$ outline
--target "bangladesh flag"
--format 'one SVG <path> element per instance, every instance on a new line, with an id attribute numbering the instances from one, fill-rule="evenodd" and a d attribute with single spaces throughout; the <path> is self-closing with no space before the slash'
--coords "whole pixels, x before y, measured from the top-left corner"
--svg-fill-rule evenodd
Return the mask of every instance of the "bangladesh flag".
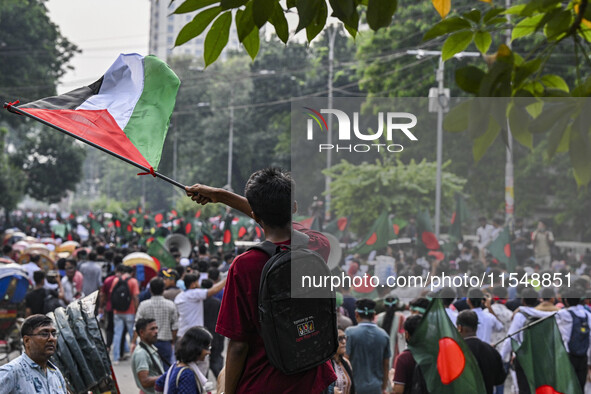
<path id="1" fill-rule="evenodd" d="M 350 253 L 354 253 L 367 254 L 374 250 L 386 247 L 389 241 L 396 238 L 393 225 L 389 218 L 388 213 L 382 213 L 377 219 L 370 229 L 369 233 L 361 243 L 350 251 Z"/>
<path id="2" fill-rule="evenodd" d="M 232 231 L 232 227 L 233 215 L 227 214 L 224 223 L 223 235 L 222 239 L 223 247 L 224 252 L 234 249 L 234 236 Z"/>
<path id="3" fill-rule="evenodd" d="M 100 234 L 102 227 L 102 223 L 97 220 L 91 217 L 88 218 L 91 230 L 91 234 L 95 235 Z"/>
<path id="4" fill-rule="evenodd" d="M 551 317 L 533 325 L 524 331 L 521 345 L 512 339 L 512 346 L 518 361 L 526 375 L 531 393 L 540 394 L 580 394 L 581 390 L 573 368 L 554 317 Z"/>
<path id="5" fill-rule="evenodd" d="M 459 194 L 455 195 L 456 202 L 456 206 L 455 210 L 452 215 L 451 220 L 451 224 L 449 232 L 450 237 L 453 241 L 457 242 L 461 241 L 463 237 L 462 230 L 462 223 L 468 219 L 468 212 L 463 197 Z"/>
<path id="6" fill-rule="evenodd" d="M 487 248 L 490 252 L 497 260 L 506 264 L 507 266 L 507 270 L 510 272 L 514 271 L 517 264 L 515 256 L 513 252 L 510 233 L 508 227 L 505 227 L 501 233 L 497 237 L 494 241 L 489 244 Z"/>
<path id="7" fill-rule="evenodd" d="M 89 86 L 82 87 L 67 93 L 16 106 L 21 111 L 68 132 L 73 136 L 111 152 L 152 172 L 158 167 L 162 150 L 180 82 L 178 78 L 166 64 L 154 56 L 142 56 L 138 54 L 121 54 L 113 64 L 101 78 Z"/>
<path id="8" fill-rule="evenodd" d="M 429 392 L 440 394 L 463 394 L 486 393 L 482 375 L 474 356 L 447 315 L 440 299 L 436 298 L 432 300 L 418 327 L 408 343 L 409 348 L 415 360 L 419 365 Z"/>
<path id="9" fill-rule="evenodd" d="M 338 239 L 342 238 L 344 234 L 347 229 L 349 221 L 349 217 L 338 217 L 328 223 L 324 227 L 324 231 L 325 231 L 333 235 Z"/>
<path id="10" fill-rule="evenodd" d="M 439 250 L 440 246 L 439 242 L 434 233 L 429 212 L 425 210 L 426 211 L 420 211 L 417 215 L 417 246 L 431 250 Z"/>
<path id="11" fill-rule="evenodd" d="M 408 222 L 405 220 L 401 218 L 396 217 L 392 219 L 392 225 L 394 233 L 397 238 L 399 235 L 401 230 L 405 228 L 407 226 Z"/>
<path id="12" fill-rule="evenodd" d="M 310 217 L 299 220 L 295 220 L 298 222 L 303 226 L 311 230 L 320 231 L 320 224 L 318 219 L 315 215 Z"/>
<path id="13" fill-rule="evenodd" d="M 177 264 L 175 259 L 165 247 L 162 239 L 157 237 L 150 244 L 148 248 L 147 254 L 154 258 L 160 265 L 161 267 L 165 267 L 174 268 Z"/>
<path id="14" fill-rule="evenodd" d="M 249 217 L 239 215 L 232 220 L 232 227 L 233 225 L 232 233 L 236 239 L 240 239 L 247 235 L 250 231 L 252 229 L 254 220 Z"/>

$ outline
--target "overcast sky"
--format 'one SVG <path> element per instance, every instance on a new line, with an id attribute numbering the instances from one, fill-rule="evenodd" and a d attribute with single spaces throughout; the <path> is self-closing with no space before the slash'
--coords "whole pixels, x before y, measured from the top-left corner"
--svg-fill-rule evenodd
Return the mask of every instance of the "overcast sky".
<path id="1" fill-rule="evenodd" d="M 49 18 L 58 25 L 63 36 L 78 46 L 83 52 L 75 56 L 71 63 L 75 69 L 69 72 L 61 79 L 58 89 L 60 94 L 93 82 L 102 76 L 120 53 L 138 53 L 142 55 L 148 55 L 149 18 L 150 0 L 49 0 L 46 4 L 49 11 Z"/>

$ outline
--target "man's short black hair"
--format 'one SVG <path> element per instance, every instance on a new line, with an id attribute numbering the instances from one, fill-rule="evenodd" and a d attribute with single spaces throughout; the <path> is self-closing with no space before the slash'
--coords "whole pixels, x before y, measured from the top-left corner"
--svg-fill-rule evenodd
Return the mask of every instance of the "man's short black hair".
<path id="1" fill-rule="evenodd" d="M 7 244 L 5 245 L 4 245 L 2 249 L 2 253 L 5 255 L 9 255 L 12 251 L 12 246 Z"/>
<path id="2" fill-rule="evenodd" d="M 175 347 L 175 355 L 177 360 L 186 364 L 197 361 L 203 350 L 208 349 L 211 344 L 212 336 L 204 327 L 191 327 L 182 337 Z"/>
<path id="3" fill-rule="evenodd" d="M 37 272 L 36 270 L 33 274 L 34 283 L 37 285 L 44 283 L 45 278 L 46 276 L 44 272 L 45 271 L 39 270 Z"/>
<path id="4" fill-rule="evenodd" d="M 408 333 L 411 338 L 414 334 L 420 323 L 422 319 L 422 315 L 420 314 L 415 314 L 417 315 L 412 315 L 408 317 L 405 321 L 403 326 L 405 331 L 408 332 Z"/>
<path id="5" fill-rule="evenodd" d="M 190 288 L 191 284 L 198 281 L 198 276 L 194 274 L 187 274 L 184 276 L 184 280 L 185 288 L 188 289 Z"/>
<path id="6" fill-rule="evenodd" d="M 459 325 L 470 328 L 476 332 L 478 325 L 478 315 L 471 310 L 463 310 L 458 314 L 456 324 L 458 327 Z"/>
<path id="7" fill-rule="evenodd" d="M 42 314 L 36 314 L 30 316 L 26 318 L 22 325 L 21 330 L 21 337 L 28 335 L 32 335 L 37 327 L 43 327 L 53 325 L 52 319 Z"/>
<path id="8" fill-rule="evenodd" d="M 471 288 L 468 292 L 467 297 L 471 303 L 474 308 L 478 308 L 481 307 L 483 298 L 484 298 L 484 293 L 478 288 Z"/>
<path id="9" fill-rule="evenodd" d="M 541 291 L 541 298 L 545 301 L 550 301 L 551 299 L 556 297 L 555 290 L 554 288 L 548 287 L 543 287 Z"/>
<path id="10" fill-rule="evenodd" d="M 450 287 L 444 287 L 439 291 L 438 295 L 442 300 L 442 302 L 445 307 L 449 307 L 454 301 L 457 296 L 457 294 L 455 290 Z"/>
<path id="11" fill-rule="evenodd" d="M 213 268 L 209 268 L 207 272 L 208 274 L 208 278 L 212 280 L 212 281 L 216 281 L 219 279 L 220 273 L 219 269 L 217 268 L 211 267 Z"/>
<path id="12" fill-rule="evenodd" d="M 567 288 L 561 293 L 563 301 L 567 307 L 575 306 L 579 304 L 581 301 L 581 295 L 584 294 L 582 289 L 575 287 L 571 288 Z"/>
<path id="13" fill-rule="evenodd" d="M 522 295 L 522 303 L 527 306 L 535 307 L 538 303 L 539 295 L 537 291 L 535 289 L 527 287 L 523 290 Z"/>
<path id="14" fill-rule="evenodd" d="M 158 277 L 155 277 L 150 280 L 150 290 L 151 294 L 155 296 L 159 296 L 163 294 L 164 288 L 164 282 L 162 278 Z"/>
<path id="15" fill-rule="evenodd" d="M 292 191 L 294 183 L 290 175 L 277 168 L 267 168 L 255 172 L 250 177 L 245 187 L 245 195 L 255 215 L 266 225 L 273 228 L 281 228 L 291 223 Z"/>
<path id="16" fill-rule="evenodd" d="M 147 326 L 153 322 L 155 322 L 155 319 L 151 318 L 141 318 L 139 319 L 138 319 L 135 325 L 135 328 L 138 335 L 139 335 L 141 330 L 144 330 Z"/>

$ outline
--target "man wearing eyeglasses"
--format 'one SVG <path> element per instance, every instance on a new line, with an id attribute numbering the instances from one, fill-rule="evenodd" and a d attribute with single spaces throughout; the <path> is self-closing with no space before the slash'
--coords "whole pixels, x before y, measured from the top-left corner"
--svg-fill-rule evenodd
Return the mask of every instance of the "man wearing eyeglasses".
<path id="1" fill-rule="evenodd" d="M 0 394 L 21 394 L 38 393 L 42 394 L 67 393 L 66 384 L 62 375 L 55 365 L 50 362 L 49 358 L 55 353 L 57 346 L 57 332 L 51 319 L 45 315 L 37 314 L 29 317 L 24 321 L 21 330 L 21 335 L 24 343 L 25 353 L 9 363 L 0 367 Z"/>

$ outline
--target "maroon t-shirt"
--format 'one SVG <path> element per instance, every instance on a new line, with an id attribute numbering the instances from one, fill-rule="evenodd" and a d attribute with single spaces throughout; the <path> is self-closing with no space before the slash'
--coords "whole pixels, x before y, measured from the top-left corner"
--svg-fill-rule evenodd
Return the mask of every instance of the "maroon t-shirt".
<path id="1" fill-rule="evenodd" d="M 405 384 L 405 394 L 412 383 L 413 374 L 415 367 L 416 363 L 409 349 L 407 349 L 398 355 L 395 360 L 394 367 L 395 371 L 394 378 L 394 384 Z"/>
<path id="2" fill-rule="evenodd" d="M 309 393 L 320 393 L 337 379 L 330 361 L 310 370 L 298 374 L 286 375 L 271 365 L 266 354 L 262 337 L 259 335 L 260 329 L 258 309 L 258 296 L 261 273 L 268 257 L 264 252 L 257 250 L 250 250 L 236 257 L 229 270 L 216 327 L 216 332 L 231 339 L 249 343 L 249 349 L 242 375 L 238 384 L 237 393 Z M 320 233 L 306 229 L 294 222 L 293 228 L 306 234 L 311 238 L 307 247 L 317 252 L 327 261 L 330 250 L 329 241 Z M 289 240 L 279 244 L 290 244 Z"/>

